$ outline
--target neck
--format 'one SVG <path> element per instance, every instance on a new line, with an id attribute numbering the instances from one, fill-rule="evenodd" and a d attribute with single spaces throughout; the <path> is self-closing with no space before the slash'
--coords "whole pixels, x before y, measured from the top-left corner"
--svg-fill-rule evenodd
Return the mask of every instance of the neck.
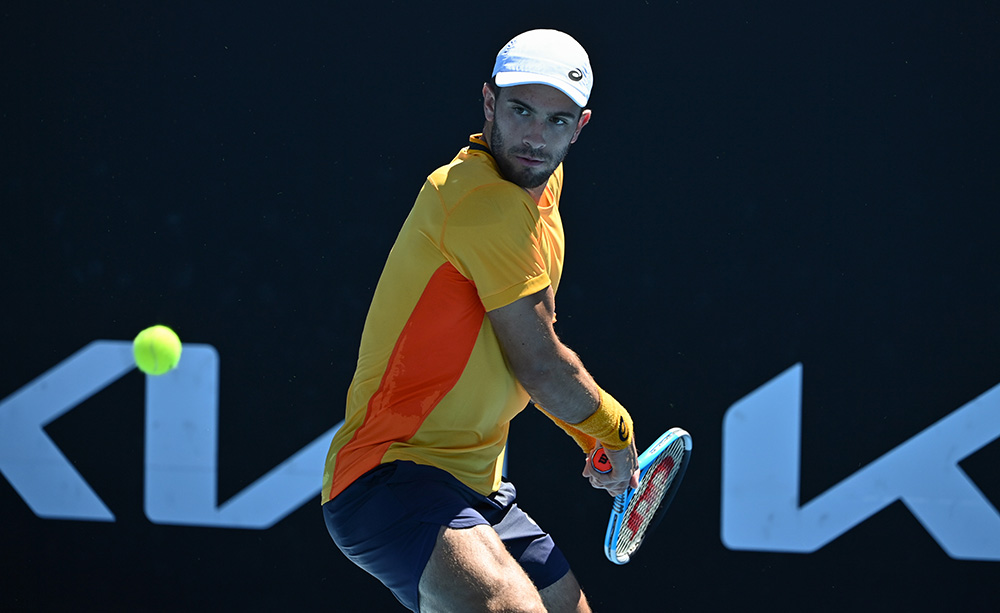
<path id="1" fill-rule="evenodd" d="M 544 192 L 546 185 L 543 185 L 536 188 L 522 188 L 532 197 L 536 204 L 539 203 L 542 196 Z"/>
<path id="2" fill-rule="evenodd" d="M 492 129 L 492 122 L 486 121 L 482 130 L 483 141 L 484 140 L 492 151 L 491 133 Z"/>

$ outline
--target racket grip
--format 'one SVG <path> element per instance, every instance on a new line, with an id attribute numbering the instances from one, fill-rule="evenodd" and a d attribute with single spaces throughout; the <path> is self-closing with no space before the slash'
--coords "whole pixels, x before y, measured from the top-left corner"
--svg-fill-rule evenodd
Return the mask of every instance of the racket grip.
<path id="1" fill-rule="evenodd" d="M 591 457 L 591 464 L 593 469 L 597 472 L 603 474 L 611 472 L 612 468 L 610 461 L 603 447 L 597 447 Z"/>

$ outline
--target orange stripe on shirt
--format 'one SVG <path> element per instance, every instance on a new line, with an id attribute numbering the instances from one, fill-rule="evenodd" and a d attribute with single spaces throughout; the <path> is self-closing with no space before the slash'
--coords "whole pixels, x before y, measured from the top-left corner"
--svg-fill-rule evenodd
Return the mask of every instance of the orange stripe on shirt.
<path id="1" fill-rule="evenodd" d="M 444 263 L 432 275 L 395 343 L 379 387 L 368 402 L 363 423 L 348 443 L 337 453 L 330 494 L 332 498 L 363 474 L 379 465 L 388 448 L 394 443 L 408 440 L 415 435 L 426 418 L 459 380 L 470 357 L 483 322 L 485 313 L 474 284 L 449 263 Z"/>

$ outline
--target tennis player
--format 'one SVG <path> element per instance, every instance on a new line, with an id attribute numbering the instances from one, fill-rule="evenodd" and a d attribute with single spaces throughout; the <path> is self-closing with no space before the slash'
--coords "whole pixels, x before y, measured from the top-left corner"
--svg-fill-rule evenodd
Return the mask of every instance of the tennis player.
<path id="1" fill-rule="evenodd" d="M 451 162 L 433 172 L 424 183 L 388 257 L 365 323 L 355 375 L 348 392 L 345 423 L 333 439 L 326 462 L 322 494 L 325 522 L 334 541 L 347 557 L 385 584 L 402 604 L 415 611 L 590 611 L 587 601 L 563 554 L 548 535 L 517 505 L 515 487 L 501 475 L 509 422 L 532 401 L 589 454 L 599 443 L 606 449 L 614 470 L 602 475 L 585 462 L 584 474 L 594 486 L 615 495 L 637 482 L 637 460 L 630 415 L 592 379 L 581 360 L 556 337 L 554 298 L 562 272 L 564 239 L 559 204 L 563 183 L 563 158 L 593 116 L 587 105 L 594 79 L 586 50 L 569 35 L 553 30 L 533 30 L 515 37 L 497 54 L 492 81 L 483 86 L 485 126 Z"/>

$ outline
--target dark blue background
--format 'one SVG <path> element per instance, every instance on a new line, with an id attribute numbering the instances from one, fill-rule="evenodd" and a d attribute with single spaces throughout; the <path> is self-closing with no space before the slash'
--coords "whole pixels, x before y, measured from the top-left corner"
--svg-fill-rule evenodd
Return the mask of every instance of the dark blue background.
<path id="1" fill-rule="evenodd" d="M 640 441 L 675 424 L 693 432 L 696 455 L 682 492 L 646 555 L 619 569 L 604 562 L 599 545 L 611 501 L 579 479 L 576 447 L 536 414 L 527 411 L 513 425 L 509 466 L 524 505 L 565 549 L 596 608 L 610 611 L 625 593 L 633 606 L 657 609 L 664 593 L 677 599 L 670 609 L 698 611 L 772 604 L 779 609 L 995 608 L 997 564 L 949 559 L 900 503 L 893 505 L 813 555 L 729 552 L 719 539 L 721 420 L 726 408 L 797 361 L 805 365 L 802 501 L 810 499 L 1000 381 L 998 120 L 1000 8 L 993 2 L 708 3 L 627 1 L 611 3 L 222 3 L 35 2 L 0 10 L 2 209 L 0 232 L 4 363 L 0 397 L 5 397 L 95 338 L 128 339 L 150 323 L 168 323 L 187 341 L 213 344 L 222 355 L 220 498 L 234 494 L 340 419 L 365 311 L 389 247 L 426 173 L 448 160 L 482 124 L 480 91 L 498 49 L 515 33 L 537 27 L 563 28 L 588 47 L 595 71 L 594 118 L 567 160 L 563 213 L 568 235 L 568 263 L 558 300 L 559 332 L 635 417 Z M 349 611 L 393 607 L 391 595 L 340 557 L 324 530 L 318 504 L 305 506 L 266 532 L 153 526 L 142 513 L 142 376 L 133 373 L 46 428 L 119 519 L 107 525 L 36 518 L 8 484 L 0 481 L 2 606 L 33 609 L 71 606 L 142 609 L 327 607 Z M 961 464 L 992 501 L 1000 500 L 1000 449 L 994 443 Z"/>

